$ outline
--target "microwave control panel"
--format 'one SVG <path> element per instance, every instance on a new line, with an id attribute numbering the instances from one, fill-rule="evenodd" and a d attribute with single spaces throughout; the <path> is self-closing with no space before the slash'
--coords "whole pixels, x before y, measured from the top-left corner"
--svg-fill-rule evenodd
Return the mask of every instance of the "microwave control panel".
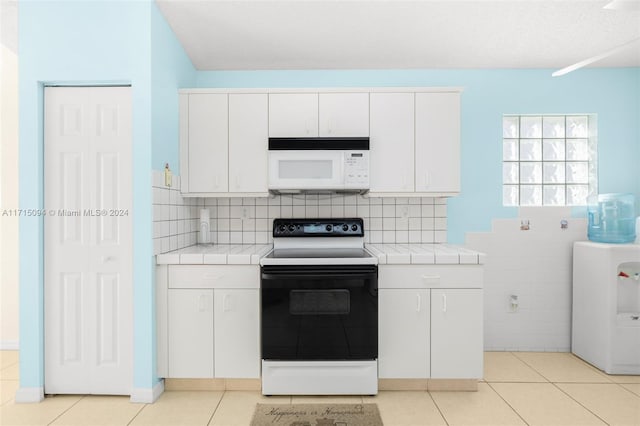
<path id="1" fill-rule="evenodd" d="M 344 180 L 345 188 L 368 188 L 369 184 L 369 151 L 344 151 Z"/>

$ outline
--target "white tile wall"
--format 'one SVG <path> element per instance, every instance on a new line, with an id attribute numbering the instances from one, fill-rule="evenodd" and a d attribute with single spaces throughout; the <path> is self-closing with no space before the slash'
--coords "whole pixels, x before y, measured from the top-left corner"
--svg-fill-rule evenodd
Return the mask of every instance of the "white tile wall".
<path id="1" fill-rule="evenodd" d="M 204 198 L 204 206 L 209 209 L 212 220 L 211 227 L 211 241 L 218 243 L 272 243 L 272 223 L 274 218 L 321 218 L 360 217 L 364 219 L 365 227 L 365 241 L 375 243 L 424 243 L 447 242 L 446 198 L 368 198 L 356 195 L 306 194 L 308 195 L 283 195 L 267 198 Z"/>
<path id="2" fill-rule="evenodd" d="M 436 243 L 447 242 L 447 207 L 445 198 L 369 198 L 357 195 L 330 195 L 326 194 L 280 195 L 267 198 L 187 198 L 180 195 L 180 178 L 174 175 L 171 188 L 164 186 L 164 171 L 152 171 L 153 198 L 154 254 L 159 254 L 196 244 L 198 240 L 200 209 L 208 208 L 210 216 L 210 242 L 220 244 L 259 244 L 272 242 L 272 223 L 275 218 L 324 218 L 357 217 L 363 218 L 365 225 L 365 241 L 373 243 Z"/>
<path id="3" fill-rule="evenodd" d="M 519 218 L 494 220 L 491 233 L 467 233 L 466 246 L 487 254 L 484 279 L 485 350 L 542 351 L 570 351 L 571 331 L 572 246 L 574 241 L 586 240 L 586 218 L 571 218 L 571 209 L 567 207 L 533 207 L 520 209 Z M 519 309 L 515 312 L 510 312 L 510 295 L 518 295 Z M 522 220 L 529 220 L 530 229 L 525 231 L 520 229 Z M 568 229 L 562 229 L 559 222 L 563 219 L 568 220 Z"/>
<path id="4" fill-rule="evenodd" d="M 154 255 L 186 247 L 195 244 L 197 236 L 199 208 L 202 204 L 201 200 L 190 198 L 183 198 L 180 193 L 180 176 L 173 176 L 171 188 L 164 185 L 164 171 L 154 171 L 152 173 L 153 207 L 153 237 Z"/>

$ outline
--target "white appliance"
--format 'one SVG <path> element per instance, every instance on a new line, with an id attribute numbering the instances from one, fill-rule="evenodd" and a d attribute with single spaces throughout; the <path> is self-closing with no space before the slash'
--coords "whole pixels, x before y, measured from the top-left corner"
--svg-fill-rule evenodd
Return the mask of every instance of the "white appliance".
<path id="1" fill-rule="evenodd" d="M 573 259 L 573 291 L 572 352 L 586 361 L 610 374 L 640 374 L 640 244 L 611 244 L 591 242 L 575 242 L 574 246 Z"/>
<path id="2" fill-rule="evenodd" d="M 350 138 L 269 138 L 268 165 L 269 170 L 268 189 L 273 192 L 280 193 L 325 192 L 344 192 L 365 193 L 369 188 L 369 137 L 352 137 Z"/>
<path id="3" fill-rule="evenodd" d="M 262 393 L 266 395 L 330 395 L 343 394 L 372 395 L 378 392 L 378 276 L 377 259 L 364 248 L 363 220 L 359 218 L 335 219 L 275 219 L 273 227 L 274 249 L 261 259 L 261 325 Z"/>

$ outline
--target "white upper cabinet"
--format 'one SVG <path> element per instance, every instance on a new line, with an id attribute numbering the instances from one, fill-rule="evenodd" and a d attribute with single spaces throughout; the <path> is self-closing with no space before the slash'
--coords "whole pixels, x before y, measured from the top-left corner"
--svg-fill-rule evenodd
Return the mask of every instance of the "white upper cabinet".
<path id="1" fill-rule="evenodd" d="M 228 143 L 229 157 L 229 192 L 235 193 L 239 192 L 248 193 L 267 192 L 267 166 L 268 128 L 268 94 L 229 94 L 229 139 Z"/>
<path id="2" fill-rule="evenodd" d="M 186 117 L 181 107 L 181 137 L 181 172 L 183 176 L 181 189 L 183 193 L 215 193 L 228 192 L 228 94 L 188 94 L 186 101 Z M 184 107 L 185 101 L 181 102 Z M 184 130 L 186 124 L 186 135 Z"/>
<path id="3" fill-rule="evenodd" d="M 370 93 L 370 189 L 371 193 L 400 192 L 414 192 L 414 93 Z"/>
<path id="4" fill-rule="evenodd" d="M 460 192 L 460 94 L 456 92 L 438 92 L 434 93 L 416 93 L 415 160 L 415 192 L 425 192 L 449 194 L 454 194 Z"/>
<path id="5" fill-rule="evenodd" d="M 369 93 L 319 93 L 319 137 L 358 137 L 369 136 Z"/>
<path id="6" fill-rule="evenodd" d="M 314 137 L 318 136 L 318 93 L 287 93 L 285 94 L 269 94 L 269 137 Z"/>

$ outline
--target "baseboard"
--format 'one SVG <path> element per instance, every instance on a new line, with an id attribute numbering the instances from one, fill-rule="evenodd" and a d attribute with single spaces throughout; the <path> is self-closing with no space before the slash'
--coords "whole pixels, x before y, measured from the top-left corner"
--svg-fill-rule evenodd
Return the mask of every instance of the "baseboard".
<path id="1" fill-rule="evenodd" d="M 164 384 L 164 380 L 161 379 L 154 387 L 150 389 L 146 388 L 133 388 L 131 393 L 130 400 L 131 403 L 143 403 L 150 404 L 155 402 L 165 390 Z"/>
<path id="2" fill-rule="evenodd" d="M 175 378 L 173 379 L 165 379 L 165 389 L 173 391 L 195 391 L 193 390 L 202 391 L 246 390 L 257 391 L 261 390 L 261 379 L 179 379 Z"/>
<path id="3" fill-rule="evenodd" d="M 478 379 L 379 379 L 378 384 L 379 390 L 394 391 L 453 391 L 477 391 Z"/>
<path id="4" fill-rule="evenodd" d="M 15 403 L 38 403 L 44 400 L 44 388 L 42 387 L 24 388 L 20 387 L 16 392 L 15 397 Z"/>
<path id="5" fill-rule="evenodd" d="M 17 340 L 0 340 L 0 350 L 19 350 L 19 341 Z"/>

